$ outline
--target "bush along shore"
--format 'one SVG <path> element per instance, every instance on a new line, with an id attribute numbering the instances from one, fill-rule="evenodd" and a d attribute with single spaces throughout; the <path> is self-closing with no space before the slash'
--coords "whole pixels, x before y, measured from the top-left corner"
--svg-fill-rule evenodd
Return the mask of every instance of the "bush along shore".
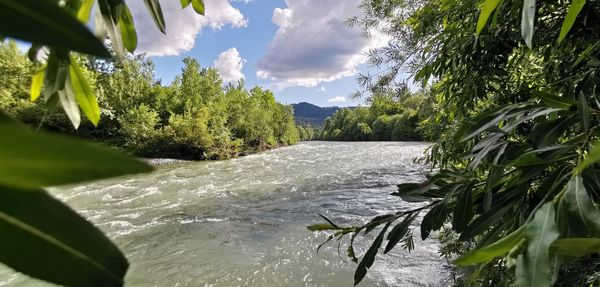
<path id="1" fill-rule="evenodd" d="M 6 78 L 0 85 L 0 109 L 32 127 L 67 134 L 106 144 L 144 158 L 168 158 L 192 160 L 215 159 L 225 159 L 292 144 L 312 135 L 295 126 L 292 107 L 276 102 L 273 93 L 260 87 L 246 88 L 243 81 L 225 84 L 215 69 L 202 67 L 196 59 L 186 58 L 181 73 L 168 85 L 155 80 L 153 63 L 142 55 L 128 57 L 120 62 L 103 60 L 92 57 L 82 57 L 77 59 L 97 96 L 101 114 L 101 120 L 96 127 L 86 119 L 75 119 L 63 110 L 66 103 L 58 102 L 31 101 L 30 90 L 32 76 L 41 68 L 31 63 L 14 41 L 0 43 L 0 73 Z"/>

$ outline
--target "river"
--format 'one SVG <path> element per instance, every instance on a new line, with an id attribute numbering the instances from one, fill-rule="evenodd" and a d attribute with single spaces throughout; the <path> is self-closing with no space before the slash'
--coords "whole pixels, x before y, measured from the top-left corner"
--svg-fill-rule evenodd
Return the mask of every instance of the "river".
<path id="1" fill-rule="evenodd" d="M 326 239 L 326 235 L 308 231 L 305 226 L 322 221 L 317 214 L 323 213 L 335 221 L 347 224 L 361 224 L 376 215 L 418 206 L 389 195 L 398 183 L 423 179 L 427 168 L 412 161 L 429 145 L 422 143 L 378 142 L 346 143 L 342 142 L 307 142 L 227 161 L 186 163 L 159 167 L 154 173 L 103 181 L 75 187 L 51 188 L 51 192 L 77 210 L 108 234 L 127 256 L 131 265 L 125 281 L 128 286 L 352 286 L 355 264 L 346 257 L 344 246 L 338 256 L 337 242 L 326 245 L 317 253 L 315 247 Z M 438 243 L 434 240 L 421 241 L 415 230 L 415 250 L 409 253 L 398 248 L 386 255 L 380 254 L 361 286 L 447 286 L 449 277 L 445 261 L 438 256 Z M 0 286 L 48 286 L 48 284 L 16 274 L 4 267 L 0 267 Z M 377 232 L 372 232 L 358 247 L 357 254 L 362 255 Z"/>

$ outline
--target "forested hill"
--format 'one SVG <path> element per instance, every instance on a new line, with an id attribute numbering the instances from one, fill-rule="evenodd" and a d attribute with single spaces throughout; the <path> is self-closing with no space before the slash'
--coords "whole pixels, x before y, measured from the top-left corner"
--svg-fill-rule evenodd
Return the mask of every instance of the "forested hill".
<path id="1" fill-rule="evenodd" d="M 305 102 L 301 102 L 297 104 L 292 104 L 294 111 L 295 120 L 298 125 L 307 126 L 323 126 L 325 119 L 333 115 L 333 114 L 341 108 L 336 106 L 332 107 L 321 107 Z"/>

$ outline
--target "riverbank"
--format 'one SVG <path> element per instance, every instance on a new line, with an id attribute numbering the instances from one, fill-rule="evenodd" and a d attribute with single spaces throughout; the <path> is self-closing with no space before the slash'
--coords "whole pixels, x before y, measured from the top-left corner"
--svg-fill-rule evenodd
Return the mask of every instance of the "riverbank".
<path id="1" fill-rule="evenodd" d="M 139 159 L 153 166 L 171 165 L 176 164 L 180 164 L 193 162 L 194 161 L 176 159 L 168 158 L 141 158 Z"/>
<path id="2" fill-rule="evenodd" d="M 173 157 L 160 157 L 160 155 L 157 157 L 149 157 L 139 156 L 138 158 L 143 161 L 151 165 L 156 166 L 178 164 L 186 163 L 207 161 L 224 160 L 242 157 L 250 155 L 262 153 L 267 151 L 295 145 L 301 142 L 291 144 L 274 146 L 249 148 L 244 151 L 225 158 L 199 158 L 193 159 L 193 157 L 185 157 L 185 156 L 177 158 Z M 113 148 L 121 150 L 121 151 L 130 153 L 132 152 L 120 147 L 116 146 L 112 146 Z"/>

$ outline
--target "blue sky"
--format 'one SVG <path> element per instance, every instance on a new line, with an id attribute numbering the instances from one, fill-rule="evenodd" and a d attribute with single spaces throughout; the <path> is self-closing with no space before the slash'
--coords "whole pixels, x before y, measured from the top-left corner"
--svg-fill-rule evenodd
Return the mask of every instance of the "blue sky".
<path id="1" fill-rule="evenodd" d="M 385 44 L 385 37 L 373 37 L 366 39 L 356 30 L 351 29 L 343 23 L 346 18 L 360 13 L 357 7 L 361 0 L 253 0 L 206 0 L 206 16 L 195 15 L 191 8 L 181 11 L 178 0 L 162 0 L 161 4 L 167 21 L 167 36 L 161 35 L 153 26 L 141 1 L 130 2 L 140 39 L 138 51 L 149 53 L 156 66 L 156 77 L 167 83 L 180 73 L 184 56 L 197 58 L 204 67 L 210 66 L 217 68 L 225 80 L 234 81 L 243 78 L 248 86 L 259 85 L 273 90 L 278 100 L 285 103 L 309 102 L 322 106 L 352 106 L 360 103 L 350 100 L 349 95 L 358 88 L 356 73 L 368 69 L 364 63 L 364 51 Z"/>

